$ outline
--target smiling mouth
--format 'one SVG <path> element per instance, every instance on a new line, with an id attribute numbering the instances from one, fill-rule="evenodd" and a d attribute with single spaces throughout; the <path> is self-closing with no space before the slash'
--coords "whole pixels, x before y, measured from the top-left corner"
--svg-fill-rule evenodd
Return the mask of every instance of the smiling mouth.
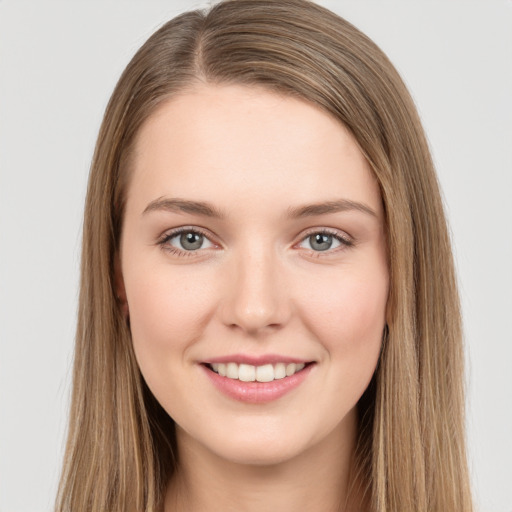
<path id="1" fill-rule="evenodd" d="M 247 364 L 239 364 L 232 361 L 227 363 L 205 363 L 206 367 L 217 374 L 228 379 L 236 380 L 244 382 L 260 382 L 265 383 L 290 377 L 302 371 L 313 363 L 286 363 L 266 364 L 258 366 Z"/>

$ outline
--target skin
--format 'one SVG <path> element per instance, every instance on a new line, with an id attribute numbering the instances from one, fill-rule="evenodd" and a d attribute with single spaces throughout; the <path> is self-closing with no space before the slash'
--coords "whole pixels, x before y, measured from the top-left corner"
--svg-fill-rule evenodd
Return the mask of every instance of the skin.
<path id="1" fill-rule="evenodd" d="M 344 508 L 357 431 L 357 402 L 369 383 L 378 361 L 384 327 L 389 280 L 382 206 L 378 185 L 352 136 L 339 122 L 307 102 L 253 87 L 203 84 L 170 99 L 154 113 L 139 131 L 127 198 L 118 265 L 118 291 L 128 307 L 135 354 L 145 380 L 159 402 L 176 422 L 180 468 L 168 487 L 165 509 L 209 512 L 230 510 L 331 511 Z M 230 354 L 277 354 L 315 362 L 302 384 L 277 400 L 261 404 L 250 404 L 229 398 L 211 384 L 202 361 Z M 164 197 L 206 202 L 224 214 L 222 218 L 158 207 Z M 353 208 L 293 218 L 288 211 L 313 203 L 323 203 L 341 200 L 356 202 L 366 208 Z M 206 236 L 200 249 L 187 251 L 172 230 L 182 227 L 198 229 Z M 326 238 L 333 246 L 321 252 L 309 236 L 325 229 L 342 239 Z"/>

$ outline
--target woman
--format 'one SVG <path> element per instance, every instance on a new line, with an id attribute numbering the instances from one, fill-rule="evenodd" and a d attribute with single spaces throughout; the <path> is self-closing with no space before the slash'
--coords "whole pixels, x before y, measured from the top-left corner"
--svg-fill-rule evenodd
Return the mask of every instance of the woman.
<path id="1" fill-rule="evenodd" d="M 57 510 L 271 510 L 422 511 L 471 510 L 464 441 L 460 315 L 450 245 L 435 173 L 415 107 L 396 71 L 378 48 L 350 24 L 317 5 L 303 1 L 234 0 L 220 3 L 207 12 L 189 12 L 167 23 L 146 42 L 126 68 L 107 107 L 92 166 L 85 212 L 80 303 L 70 430 Z"/>

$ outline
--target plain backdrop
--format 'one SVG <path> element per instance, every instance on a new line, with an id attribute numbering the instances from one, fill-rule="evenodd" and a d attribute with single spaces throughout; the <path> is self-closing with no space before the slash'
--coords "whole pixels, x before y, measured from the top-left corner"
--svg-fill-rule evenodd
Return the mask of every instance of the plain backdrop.
<path id="1" fill-rule="evenodd" d="M 51 511 L 64 444 L 70 386 L 70 371 L 76 314 L 81 219 L 87 176 L 95 139 L 106 103 L 118 77 L 135 51 L 156 28 L 181 11 L 206 5 L 196 1 L 99 1 L 0 0 L 0 512 Z M 478 510 L 485 512 L 512 512 L 512 22 L 512 2 L 508 0 L 408 0 L 396 1 L 378 0 L 324 1 L 318 2 L 338 12 L 373 38 L 390 57 L 411 89 L 428 134 L 447 205 L 460 281 L 465 321 L 468 370 L 468 435 L 470 462 Z"/>

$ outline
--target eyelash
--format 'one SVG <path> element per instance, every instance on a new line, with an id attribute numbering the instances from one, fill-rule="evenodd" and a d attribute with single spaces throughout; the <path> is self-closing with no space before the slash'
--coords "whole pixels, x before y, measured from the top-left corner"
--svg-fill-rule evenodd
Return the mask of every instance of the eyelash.
<path id="1" fill-rule="evenodd" d="M 174 230 L 169 233 L 165 233 L 157 242 L 164 251 L 180 257 L 194 257 L 201 249 L 188 251 L 179 249 L 167 243 L 174 238 L 184 233 L 192 233 L 201 235 L 209 240 L 213 244 L 208 233 L 196 227 L 182 227 Z M 339 232 L 325 228 L 308 231 L 295 246 L 303 242 L 313 235 L 322 235 L 331 236 L 340 243 L 339 247 L 332 250 L 319 251 L 309 250 L 310 254 L 316 257 L 321 257 L 325 254 L 332 254 L 350 248 L 354 246 L 354 241 L 347 236 L 343 236 Z"/>
<path id="2" fill-rule="evenodd" d="M 331 236 L 340 243 L 340 246 L 331 250 L 319 251 L 309 250 L 310 254 L 315 257 L 321 257 L 325 254 L 326 255 L 330 255 L 334 253 L 348 249 L 354 246 L 354 240 L 350 238 L 346 235 L 342 235 L 337 231 L 326 228 L 321 228 L 319 229 L 313 229 L 307 232 L 300 240 L 299 244 L 303 242 L 313 235 L 322 235 Z"/>
<path id="3" fill-rule="evenodd" d="M 174 230 L 169 233 L 165 233 L 159 240 L 158 243 L 164 251 L 182 257 L 194 257 L 199 250 L 193 251 L 189 251 L 181 250 L 167 243 L 170 241 L 170 240 L 184 233 L 192 233 L 201 235 L 209 240 L 210 240 L 210 236 L 204 231 L 196 227 L 182 227 Z"/>

